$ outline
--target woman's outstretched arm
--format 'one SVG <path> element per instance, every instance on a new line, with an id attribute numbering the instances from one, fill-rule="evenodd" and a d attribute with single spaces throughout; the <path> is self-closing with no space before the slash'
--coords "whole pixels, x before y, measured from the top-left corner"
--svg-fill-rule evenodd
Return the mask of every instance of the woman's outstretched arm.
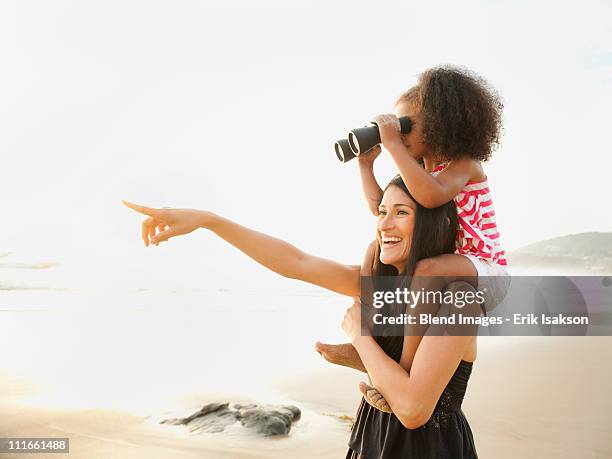
<path id="1" fill-rule="evenodd" d="M 263 266 L 285 277 L 301 280 L 347 296 L 358 296 L 360 291 L 360 266 L 347 265 L 305 253 L 296 247 L 282 240 L 246 227 L 211 212 L 193 209 L 152 208 L 123 201 L 126 206 L 149 217 L 142 224 L 142 238 L 146 246 L 150 244 L 158 245 L 172 237 L 187 234 L 199 228 L 208 229 L 244 253 Z M 160 231 L 157 235 L 156 230 Z"/>

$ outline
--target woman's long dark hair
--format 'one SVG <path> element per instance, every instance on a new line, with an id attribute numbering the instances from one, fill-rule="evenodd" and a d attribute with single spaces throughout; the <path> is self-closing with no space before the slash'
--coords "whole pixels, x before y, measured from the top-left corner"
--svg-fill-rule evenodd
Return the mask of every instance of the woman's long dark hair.
<path id="1" fill-rule="evenodd" d="M 390 181 L 385 190 L 392 186 L 397 186 L 416 203 L 416 210 L 414 226 L 409 254 L 404 272 L 394 283 L 394 287 L 409 288 L 418 261 L 447 253 L 453 253 L 455 249 L 458 226 L 456 205 L 453 200 L 437 208 L 424 208 L 412 196 L 399 174 Z M 372 333 L 378 343 L 388 356 L 399 362 L 401 357 L 403 345 L 403 336 L 389 335 L 390 330 L 383 327 L 374 326 Z M 383 280 L 383 276 L 398 276 L 399 272 L 395 267 L 380 262 L 380 246 L 376 243 L 372 265 L 371 291 L 387 289 L 390 285 Z M 386 305 L 389 314 L 395 316 L 404 311 L 405 305 L 394 305 Z M 364 285 L 362 282 L 362 295 Z"/>
<path id="2" fill-rule="evenodd" d="M 404 276 L 413 276 L 417 262 L 423 259 L 434 257 L 446 253 L 453 253 L 455 249 L 458 226 L 456 206 L 453 200 L 437 208 L 426 208 L 422 206 L 413 198 L 399 174 L 389 182 L 384 191 L 393 186 L 398 187 L 416 203 L 415 223 L 411 241 L 410 251 L 404 272 Z M 373 260 L 372 271 L 373 276 L 398 276 L 398 270 L 394 267 L 380 262 L 380 247 L 377 243 Z"/>

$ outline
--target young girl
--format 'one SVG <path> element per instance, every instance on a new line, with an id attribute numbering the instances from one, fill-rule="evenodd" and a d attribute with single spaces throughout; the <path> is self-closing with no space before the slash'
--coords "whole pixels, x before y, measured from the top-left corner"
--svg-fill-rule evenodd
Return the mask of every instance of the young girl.
<path id="1" fill-rule="evenodd" d="M 452 200 L 456 202 L 459 224 L 455 252 L 421 260 L 416 267 L 415 276 L 455 276 L 476 279 L 477 287 L 485 293 L 485 312 L 492 309 L 503 300 L 509 285 L 505 252 L 501 246 L 488 182 L 482 166 L 499 144 L 503 105 L 497 93 L 480 77 L 465 69 L 448 66 L 442 66 L 427 70 L 420 75 L 417 84 L 399 97 L 395 105 L 397 114 L 378 115 L 373 121 L 379 128 L 382 144 L 392 157 L 406 186 L 417 202 L 427 208 L 437 207 Z M 365 197 L 373 214 L 378 216 L 382 191 L 374 176 L 373 164 L 382 149 L 378 146 L 359 156 L 359 167 Z M 333 347 L 318 343 L 317 349 L 327 360 L 360 369 L 359 357 L 346 344 Z M 401 365 L 406 369 L 410 368 L 420 337 L 405 336 Z M 388 407 L 376 390 L 362 384 L 361 389 L 369 402 L 386 411 Z M 409 116 L 413 122 L 411 133 L 401 135 L 398 117 Z M 382 241 L 388 251 L 398 244 L 391 235 Z"/>

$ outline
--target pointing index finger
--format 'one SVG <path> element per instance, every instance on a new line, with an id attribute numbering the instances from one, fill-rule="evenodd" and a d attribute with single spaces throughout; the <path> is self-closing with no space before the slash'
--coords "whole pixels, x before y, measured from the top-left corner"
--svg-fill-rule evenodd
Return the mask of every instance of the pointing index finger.
<path id="1" fill-rule="evenodd" d="M 122 203 L 128 207 L 138 212 L 151 217 L 158 217 L 159 215 L 159 210 L 157 209 L 152 208 L 140 205 L 124 200 L 122 200 Z"/>

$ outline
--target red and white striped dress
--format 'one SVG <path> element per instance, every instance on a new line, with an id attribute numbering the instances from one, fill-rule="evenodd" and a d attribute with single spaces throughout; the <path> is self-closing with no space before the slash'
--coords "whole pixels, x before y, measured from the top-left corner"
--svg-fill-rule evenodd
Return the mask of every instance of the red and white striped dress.
<path id="1" fill-rule="evenodd" d="M 507 261 L 505 257 L 505 252 L 500 245 L 500 236 L 495 219 L 495 212 L 487 180 L 476 182 L 470 180 L 454 199 L 457 207 L 458 219 L 460 227 L 457 237 L 457 247 L 455 253 L 465 255 L 469 254 L 485 261 L 496 263 L 502 266 L 507 266 Z M 434 177 L 446 167 L 448 163 L 438 166 L 431 172 Z"/>

